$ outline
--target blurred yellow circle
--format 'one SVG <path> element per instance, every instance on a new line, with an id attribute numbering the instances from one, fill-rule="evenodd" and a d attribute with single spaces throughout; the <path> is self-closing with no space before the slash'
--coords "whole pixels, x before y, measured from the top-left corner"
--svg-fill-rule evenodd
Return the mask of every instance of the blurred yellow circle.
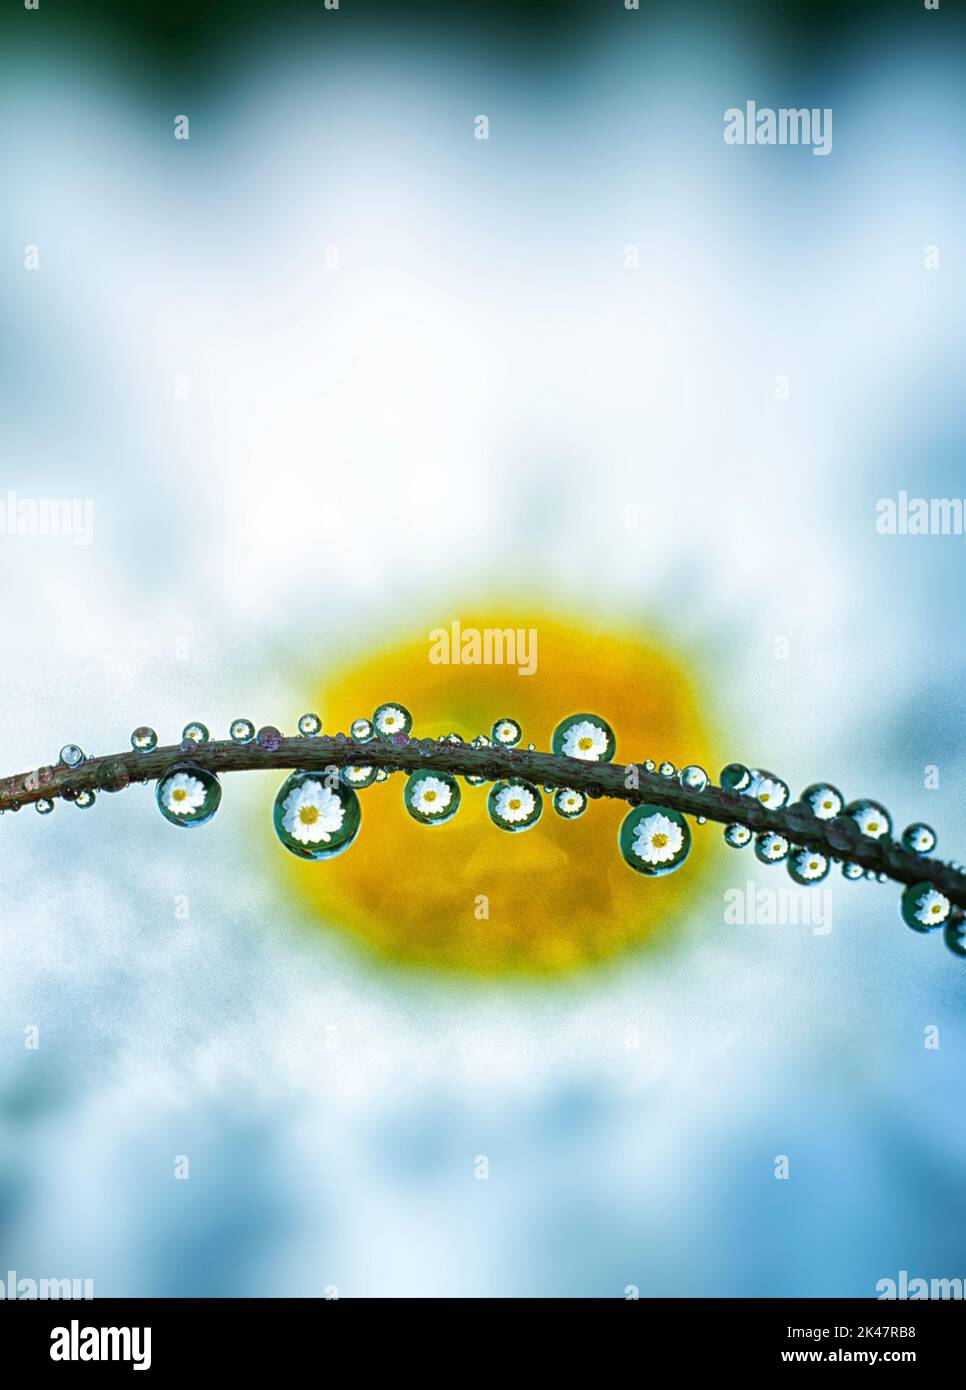
<path id="1" fill-rule="evenodd" d="M 401 798 L 406 777 L 399 774 L 360 792 L 364 819 L 356 844 L 340 858 L 325 864 L 304 863 L 279 850 L 297 893 L 319 923 L 347 931 L 388 963 L 480 975 L 548 975 L 572 972 L 669 933 L 707 879 L 713 826 L 698 832 L 689 862 L 674 875 L 647 881 L 624 865 L 617 848 L 618 827 L 629 807 L 613 799 L 592 800 L 582 818 L 568 822 L 555 813 L 547 794 L 541 821 L 523 835 L 502 832 L 485 812 L 488 787 L 463 785 L 462 805 L 455 819 L 441 827 L 423 827 L 407 814 Z M 692 674 L 682 659 L 654 641 L 619 633 L 594 631 L 558 616 L 492 612 L 462 616 L 461 631 L 518 628 L 536 632 L 536 670 L 527 676 L 508 664 L 433 664 L 429 630 L 326 671 L 318 701 L 326 734 L 342 731 L 386 701 L 399 701 L 414 714 L 414 737 L 489 734 L 496 719 L 510 716 L 522 726 L 522 743 L 546 751 L 556 723 L 577 710 L 600 714 L 617 734 L 616 763 L 670 760 L 677 766 L 698 762 L 712 774 L 709 733 Z"/>

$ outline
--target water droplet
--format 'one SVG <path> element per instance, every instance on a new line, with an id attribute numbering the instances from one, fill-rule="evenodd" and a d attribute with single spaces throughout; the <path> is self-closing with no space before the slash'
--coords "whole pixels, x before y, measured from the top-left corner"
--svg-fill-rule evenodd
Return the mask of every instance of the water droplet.
<path id="1" fill-rule="evenodd" d="M 783 780 L 768 772 L 754 770 L 752 784 L 749 792 L 767 809 L 778 809 L 785 805 L 789 796 L 789 788 Z"/>
<path id="2" fill-rule="evenodd" d="M 63 747 L 60 752 L 60 762 L 70 768 L 74 768 L 80 765 L 84 761 L 85 756 L 82 750 L 78 745 L 72 744 L 68 744 Z"/>
<path id="3" fill-rule="evenodd" d="M 233 721 L 230 727 L 230 737 L 235 743 L 243 745 L 252 741 L 255 736 L 255 727 L 251 720 L 240 718 Z"/>
<path id="4" fill-rule="evenodd" d="M 581 791 L 571 788 L 558 788 L 552 795 L 552 805 L 556 813 L 565 819 L 575 819 L 582 815 L 586 809 L 588 803 L 587 798 Z"/>
<path id="5" fill-rule="evenodd" d="M 301 736 L 306 737 L 316 737 L 321 733 L 322 727 L 322 722 L 320 718 L 317 714 L 311 712 L 307 712 L 300 717 L 298 721 L 298 731 Z"/>
<path id="6" fill-rule="evenodd" d="M 64 801 L 69 802 L 75 802 L 81 790 L 80 783 L 69 781 L 63 784 L 61 788 L 61 796 Z"/>
<path id="7" fill-rule="evenodd" d="M 800 800 L 809 806 L 814 816 L 821 820 L 829 820 L 841 814 L 844 806 L 844 799 L 838 789 L 827 783 L 814 783 L 805 788 L 801 795 Z"/>
<path id="8" fill-rule="evenodd" d="M 88 809 L 94 805 L 96 800 L 96 795 L 94 791 L 87 788 L 83 788 L 78 791 L 73 803 L 80 809 Z"/>
<path id="9" fill-rule="evenodd" d="M 803 801 L 798 801 L 788 806 L 785 813 L 785 823 L 791 831 L 804 832 L 813 829 L 815 818 L 809 804 Z"/>
<path id="10" fill-rule="evenodd" d="M 900 913 L 906 925 L 919 932 L 926 933 L 942 926 L 949 916 L 952 906 L 949 899 L 929 882 L 920 882 L 906 887 L 901 896 L 900 903 Z"/>
<path id="11" fill-rule="evenodd" d="M 792 850 L 788 860 L 788 872 L 793 881 L 804 886 L 813 886 L 826 878 L 830 870 L 830 863 L 825 855 L 817 851 L 797 847 Z"/>
<path id="12" fill-rule="evenodd" d="M 360 718 L 353 721 L 350 727 L 350 732 L 353 739 L 358 742 L 369 742 L 374 736 L 374 731 L 371 721 L 365 718 Z"/>
<path id="13" fill-rule="evenodd" d="M 535 751 L 535 744 L 531 742 L 527 746 L 527 751 L 531 752 Z"/>
<path id="14" fill-rule="evenodd" d="M 395 701 L 378 706 L 373 715 L 372 722 L 377 736 L 384 741 L 389 741 L 399 734 L 409 735 L 413 725 L 412 715 L 406 707 Z"/>
<path id="15" fill-rule="evenodd" d="M 461 793 L 456 779 L 444 772 L 415 772 L 408 778 L 404 791 L 404 804 L 409 814 L 422 825 L 442 825 L 453 819 L 460 807 Z"/>
<path id="16" fill-rule="evenodd" d="M 220 805 L 221 787 L 217 775 L 188 761 L 171 766 L 158 781 L 156 791 L 157 805 L 165 819 L 174 825 L 187 827 L 200 826 L 211 820 Z"/>
<path id="17" fill-rule="evenodd" d="M 379 767 L 376 772 L 376 781 L 381 783 L 387 781 L 390 773 L 384 767 Z"/>
<path id="18" fill-rule="evenodd" d="M 209 730 L 205 725 L 197 721 L 193 721 L 185 726 L 182 732 L 182 744 L 200 745 L 209 742 Z"/>
<path id="19" fill-rule="evenodd" d="M 265 751 L 275 751 L 281 746 L 283 739 L 281 732 L 273 726 L 263 726 L 256 735 L 256 745 Z"/>
<path id="20" fill-rule="evenodd" d="M 751 771 L 745 766 L 738 763 L 730 763 L 723 768 L 720 774 L 719 781 L 722 788 L 728 791 L 742 792 L 751 785 Z"/>
<path id="21" fill-rule="evenodd" d="M 918 822 L 909 825 L 902 833 L 901 842 L 905 849 L 914 853 L 923 854 L 928 854 L 934 849 L 938 839 L 933 829 L 925 823 Z"/>
<path id="22" fill-rule="evenodd" d="M 492 821 L 500 828 L 509 832 L 520 832 L 530 829 L 541 817 L 543 806 L 541 793 L 535 785 L 522 779 L 515 778 L 496 781 L 490 790 L 487 800 L 487 810 Z"/>
<path id="23" fill-rule="evenodd" d="M 748 845 L 752 839 L 752 832 L 746 825 L 735 823 L 727 826 L 724 832 L 725 843 L 734 848 L 742 848 Z"/>
<path id="24" fill-rule="evenodd" d="M 846 879 L 855 880 L 862 878 L 864 873 L 862 866 L 853 862 L 847 861 L 842 864 L 843 875 Z"/>
<path id="25" fill-rule="evenodd" d="M 123 790 L 130 784 L 130 774 L 125 764 L 117 759 L 100 764 L 95 773 L 95 785 L 101 790 L 112 793 Z"/>
<path id="26" fill-rule="evenodd" d="M 768 831 L 755 836 L 754 851 L 759 861 L 764 864 L 771 864 L 784 861 L 788 856 L 790 847 L 787 839 L 781 834 Z"/>
<path id="27" fill-rule="evenodd" d="M 520 725 L 512 718 L 506 717 L 496 720 L 492 727 L 491 734 L 492 739 L 496 744 L 508 747 L 515 747 L 521 741 L 522 733 Z"/>
<path id="28" fill-rule="evenodd" d="M 695 818 L 698 825 L 703 825 L 707 823 L 707 817 L 700 815 Z"/>
<path id="29" fill-rule="evenodd" d="M 620 827 L 618 841 L 621 855 L 626 863 L 634 870 L 646 876 L 663 876 L 676 870 L 685 862 L 691 847 L 690 828 L 685 818 L 677 810 L 645 803 L 633 808 L 624 819 Z"/>
<path id="30" fill-rule="evenodd" d="M 675 766 L 669 761 L 665 760 L 660 764 L 659 771 L 660 775 L 669 778 L 675 776 Z"/>
<path id="31" fill-rule="evenodd" d="M 944 940 L 947 947 L 957 956 L 966 957 L 966 924 L 961 920 L 957 922 L 949 918 L 944 927 Z"/>
<path id="32" fill-rule="evenodd" d="M 847 851 L 856 845 L 860 837 L 859 831 L 854 821 L 847 815 L 841 815 L 834 818 L 828 823 L 827 832 L 829 843 L 832 848 L 841 851 Z"/>
<path id="33" fill-rule="evenodd" d="M 54 808 L 54 802 L 48 798 L 42 798 L 35 803 L 36 809 L 39 814 L 45 815 L 51 813 Z"/>
<path id="34" fill-rule="evenodd" d="M 651 759 L 646 759 L 643 765 L 646 771 L 650 772 L 654 772 L 656 767 L 655 762 Z"/>
<path id="35" fill-rule="evenodd" d="M 418 742 L 418 746 L 417 750 L 420 757 L 427 758 L 433 756 L 438 750 L 436 742 L 431 739 L 425 739 Z"/>
<path id="36" fill-rule="evenodd" d="M 861 834 L 877 839 L 890 834 L 892 826 L 890 815 L 880 803 L 867 799 L 860 799 L 849 803 L 846 809 L 848 815 L 858 827 Z"/>
<path id="37" fill-rule="evenodd" d="M 383 770 L 370 766 L 362 766 L 346 765 L 340 771 L 340 779 L 344 785 L 357 789 L 365 788 L 373 784 L 378 779 L 378 772 Z"/>
<path id="38" fill-rule="evenodd" d="M 331 789 L 320 774 L 310 771 L 295 771 L 283 782 L 276 796 L 273 809 L 273 823 L 277 836 L 284 847 L 299 858 L 315 861 L 330 860 L 348 849 L 357 836 L 361 822 L 361 805 L 355 791 L 341 784 Z"/>
<path id="39" fill-rule="evenodd" d="M 486 780 L 485 777 L 473 774 L 466 774 L 464 777 L 464 781 L 471 786 L 478 786 L 484 784 Z"/>
<path id="40" fill-rule="evenodd" d="M 462 737 L 459 733 L 450 732 L 441 740 L 453 745 L 463 746 L 464 742 Z"/>
<path id="41" fill-rule="evenodd" d="M 132 732 L 130 741 L 132 749 L 139 752 L 149 752 L 156 748 L 158 743 L 158 737 L 156 732 L 148 726 L 140 726 Z"/>
<path id="42" fill-rule="evenodd" d="M 681 770 L 678 775 L 681 786 L 686 789 L 699 792 L 705 790 L 709 782 L 708 774 L 699 766 L 695 765 L 689 765 Z"/>
<path id="43" fill-rule="evenodd" d="M 598 715 L 584 713 L 570 715 L 559 723 L 553 732 L 551 740 L 551 749 L 554 754 L 571 757 L 590 762 L 611 762 L 616 750 L 616 738 L 610 725 Z"/>

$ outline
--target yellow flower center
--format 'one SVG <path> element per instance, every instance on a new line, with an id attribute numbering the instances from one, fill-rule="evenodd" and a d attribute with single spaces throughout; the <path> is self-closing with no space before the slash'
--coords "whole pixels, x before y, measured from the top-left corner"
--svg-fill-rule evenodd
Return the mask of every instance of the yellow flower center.
<path id="1" fill-rule="evenodd" d="M 875 833 L 878 829 L 878 822 L 873 821 L 868 823 L 868 827 L 867 828 L 870 833 Z"/>
<path id="2" fill-rule="evenodd" d="M 435 801 L 437 795 L 435 791 L 431 790 L 427 790 L 424 794 L 424 801 L 431 802 Z"/>
<path id="3" fill-rule="evenodd" d="M 508 804 L 510 809 L 515 810 L 513 811 L 520 809 L 522 802 L 518 799 L 511 799 Z"/>
<path id="4" fill-rule="evenodd" d="M 831 810 L 833 806 L 833 802 L 830 800 L 825 800 L 822 804 L 823 809 L 827 810 Z"/>
<path id="5" fill-rule="evenodd" d="M 809 864 L 809 870 L 815 871 L 819 868 L 817 861 L 812 860 Z"/>
<path id="6" fill-rule="evenodd" d="M 659 849 L 665 847 L 668 842 L 668 837 L 665 833 L 659 832 L 652 836 L 652 846 Z"/>
<path id="7" fill-rule="evenodd" d="M 311 825 L 317 822 L 319 815 L 318 807 L 312 806 L 303 806 L 299 812 L 299 818 L 302 823 L 306 825 Z"/>
<path id="8" fill-rule="evenodd" d="M 187 795 L 186 791 L 182 788 L 178 788 L 173 791 L 172 795 L 172 799 L 177 802 L 185 800 Z"/>
<path id="9" fill-rule="evenodd" d="M 930 909 L 933 914 L 938 914 L 941 910 L 941 904 L 934 904 Z"/>
<path id="10" fill-rule="evenodd" d="M 770 793 L 766 792 L 760 793 L 759 799 L 762 803 L 766 803 L 770 798 Z"/>
<path id="11" fill-rule="evenodd" d="M 578 747 L 584 751 L 591 749 L 593 744 L 592 738 L 585 736 L 578 740 Z"/>

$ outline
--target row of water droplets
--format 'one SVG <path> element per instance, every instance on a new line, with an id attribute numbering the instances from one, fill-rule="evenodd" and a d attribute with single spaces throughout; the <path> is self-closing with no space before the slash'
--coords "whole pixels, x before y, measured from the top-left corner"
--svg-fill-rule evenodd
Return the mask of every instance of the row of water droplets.
<path id="1" fill-rule="evenodd" d="M 324 771 L 294 771 L 282 784 L 274 802 L 273 823 L 281 845 L 300 858 L 319 861 L 333 858 L 350 848 L 362 823 L 357 791 L 390 776 L 390 769 L 359 763 Z M 875 840 L 892 837 L 892 819 L 881 803 L 863 797 L 848 803 L 832 783 L 811 783 L 791 805 L 788 784 L 771 772 L 732 762 L 720 771 L 720 789 L 738 798 L 754 800 L 767 810 L 783 810 L 786 827 L 807 837 L 813 818 L 825 822 L 829 844 L 839 851 L 845 878 L 888 879 L 850 860 L 849 853 L 863 837 Z M 687 818 L 673 807 L 638 803 L 626 816 L 619 830 L 619 848 L 625 863 L 644 876 L 662 876 L 681 868 L 691 849 L 691 833 Z M 189 759 L 192 751 L 210 741 L 206 725 L 192 721 L 182 731 L 181 749 L 187 756 L 157 779 L 157 805 L 171 824 L 190 828 L 208 823 L 220 805 L 221 789 L 217 774 Z M 738 850 L 753 842 L 755 855 L 762 864 L 784 863 L 796 884 L 814 886 L 825 880 L 835 859 L 770 829 L 756 833 L 738 819 L 724 828 L 725 843 Z M 907 886 L 899 902 L 902 919 L 915 931 L 928 932 L 943 926 L 946 943 L 957 955 L 966 956 L 966 926 L 946 896 L 927 880 Z M 460 809 L 461 791 L 457 777 L 440 769 L 410 773 L 403 793 L 406 810 L 420 825 L 437 826 L 450 822 Z M 351 739 L 361 746 L 375 739 L 402 747 L 416 742 L 420 753 L 431 757 L 440 744 L 466 745 L 460 734 L 450 733 L 437 740 L 412 740 L 413 715 L 400 702 L 388 702 L 350 724 Z M 578 712 L 559 722 L 551 737 L 551 752 L 587 762 L 610 763 L 617 749 L 612 727 L 600 716 Z M 521 833 L 536 825 L 544 811 L 541 789 L 526 778 L 512 776 L 495 781 L 486 798 L 490 821 L 508 833 Z M 91 786 L 66 782 L 60 794 L 83 810 L 94 804 L 97 790 L 120 791 L 131 776 L 123 762 L 100 763 Z M 693 764 L 678 770 L 668 761 L 657 764 L 648 758 L 642 767 L 699 794 L 710 785 L 706 771 Z M 273 725 L 257 729 L 249 719 L 236 719 L 229 728 L 232 741 L 275 751 L 284 737 Z M 510 716 L 495 720 L 489 735 L 477 735 L 468 746 L 516 749 L 522 741 L 522 726 Z M 543 788 L 562 819 L 578 819 L 587 808 L 589 794 L 579 788 Z M 905 828 L 899 842 L 909 853 L 926 856 L 936 847 L 936 833 L 922 821 Z M 155 730 L 142 725 L 131 734 L 131 748 L 145 754 L 159 745 Z M 80 770 L 86 759 L 81 747 L 69 743 L 60 752 L 61 765 Z M 298 721 L 299 736 L 309 738 L 322 734 L 320 716 L 306 712 Z M 53 810 L 53 799 L 43 798 L 34 804 L 42 815 Z M 475 787 L 491 778 L 465 773 L 462 780 Z"/>

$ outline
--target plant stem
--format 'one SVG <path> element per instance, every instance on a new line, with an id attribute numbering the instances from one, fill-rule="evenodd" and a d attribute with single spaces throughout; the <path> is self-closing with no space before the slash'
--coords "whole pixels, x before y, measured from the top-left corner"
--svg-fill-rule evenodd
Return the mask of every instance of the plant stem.
<path id="1" fill-rule="evenodd" d="M 480 776 L 490 781 L 515 776 L 542 786 L 575 788 L 592 798 L 613 797 L 633 805 L 649 803 L 723 824 L 740 823 L 755 833 L 770 831 L 782 834 L 794 845 L 818 851 L 830 858 L 848 860 L 905 885 L 928 880 L 960 908 L 966 908 L 966 875 L 941 861 L 912 853 L 893 841 L 864 836 L 847 816 L 823 822 L 799 806 L 768 810 L 753 798 L 741 796 L 709 784 L 702 792 L 683 787 L 676 779 L 635 766 L 636 787 L 625 766 L 584 761 L 559 755 L 496 746 L 476 748 L 463 744 L 401 736 L 387 743 L 374 739 L 364 744 L 339 735 L 283 738 L 277 749 L 228 741 L 160 747 L 150 752 L 131 751 L 86 760 L 76 769 L 59 764 L 0 780 L 0 810 L 12 810 L 45 798 L 52 799 L 86 789 L 97 791 L 121 790 L 131 782 L 156 780 L 177 763 L 188 762 L 216 773 L 256 770 L 316 770 L 350 765 L 379 767 L 409 773 L 421 770 Z"/>

